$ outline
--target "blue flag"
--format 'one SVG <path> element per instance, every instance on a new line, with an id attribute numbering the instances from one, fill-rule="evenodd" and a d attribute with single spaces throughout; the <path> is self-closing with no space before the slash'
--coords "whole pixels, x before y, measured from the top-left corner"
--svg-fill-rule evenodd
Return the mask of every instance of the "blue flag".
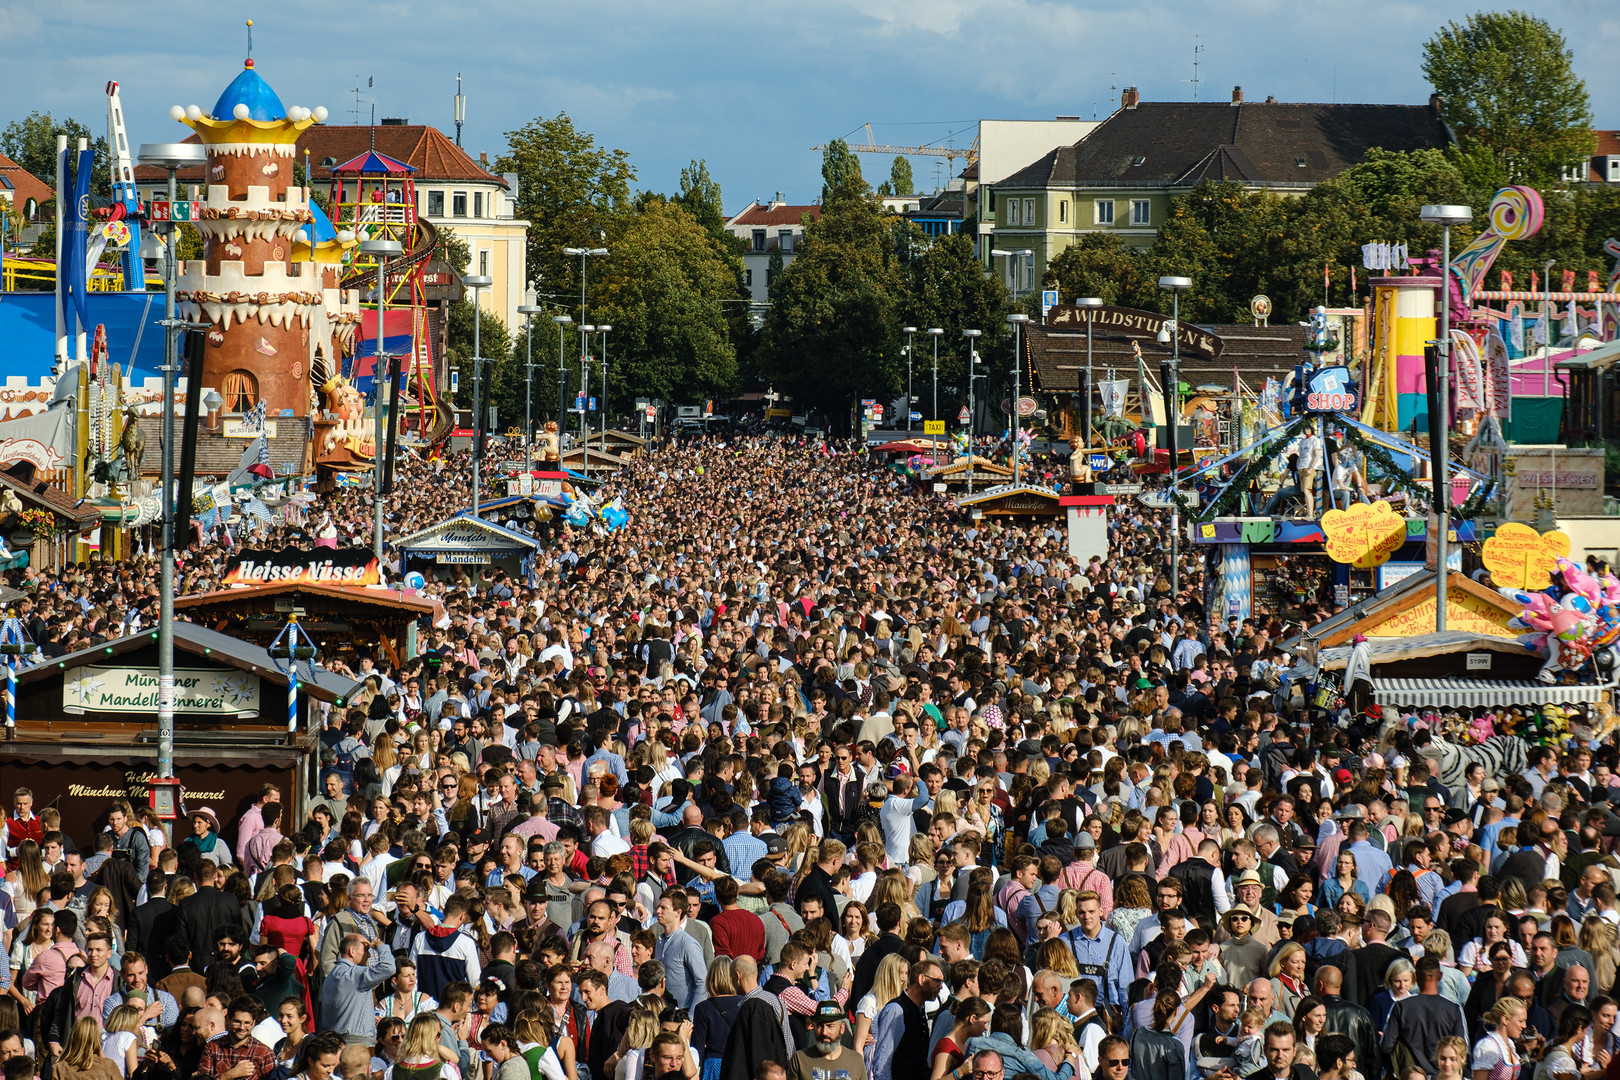
<path id="1" fill-rule="evenodd" d="M 88 224 L 90 213 L 90 184 L 95 158 L 93 150 L 87 149 L 79 152 L 73 183 L 73 198 L 69 205 L 60 207 L 67 229 L 63 242 L 66 266 L 57 269 L 63 275 L 64 325 L 72 332 L 76 315 L 79 328 L 88 329 L 90 325 L 87 306 L 89 268 L 87 264 Z M 70 298 L 73 306 L 71 311 L 65 306 Z"/>

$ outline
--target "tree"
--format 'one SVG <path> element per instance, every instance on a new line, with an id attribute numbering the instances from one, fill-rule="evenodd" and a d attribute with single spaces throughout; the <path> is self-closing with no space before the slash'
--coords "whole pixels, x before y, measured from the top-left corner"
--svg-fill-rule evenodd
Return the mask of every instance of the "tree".
<path id="1" fill-rule="evenodd" d="M 1096 297 L 1111 305 L 1127 303 L 1141 291 L 1143 274 L 1139 255 L 1126 245 L 1121 237 L 1113 233 L 1089 232 L 1049 261 L 1043 280 L 1043 288 L 1057 289 L 1061 298 Z"/>
<path id="2" fill-rule="evenodd" d="M 715 239 L 730 248 L 734 248 L 741 242 L 727 231 L 721 188 L 718 182 L 711 177 L 705 160 L 694 160 L 680 172 L 679 193 L 671 200 L 678 204 Z"/>
<path id="3" fill-rule="evenodd" d="M 944 329 L 938 340 L 941 412 L 951 417 L 967 399 L 967 369 L 968 343 L 961 330 L 977 329 L 985 332 L 978 340 L 982 371 L 998 377 L 1010 368 L 1011 339 L 1005 335 L 1005 317 L 1012 309 L 1012 300 L 999 275 L 985 275 L 974 254 L 971 237 L 961 232 L 937 239 L 906 266 L 906 292 L 901 309 L 904 324 Z M 925 415 L 932 417 L 933 342 L 919 334 L 916 343 L 917 396 Z"/>
<path id="4" fill-rule="evenodd" d="M 739 258 L 712 236 L 682 203 L 653 198 L 622 224 L 609 258 L 603 260 L 593 289 L 592 318 L 613 326 L 608 342 L 610 397 L 615 409 L 623 412 L 632 396 L 645 395 L 690 403 L 734 391 L 738 374 L 730 310 L 743 308 Z"/>
<path id="5" fill-rule="evenodd" d="M 842 168 L 851 156 L 830 147 L 824 168 L 825 185 L 822 218 L 809 225 L 793 262 L 771 281 L 771 300 L 759 352 L 759 373 L 802 405 L 827 411 L 837 428 L 844 430 L 860 397 L 891 398 L 900 386 L 899 324 L 895 316 L 905 287 L 889 224 L 876 201 L 866 194 L 859 173 Z"/>
<path id="6" fill-rule="evenodd" d="M 605 235 L 614 232 L 617 217 L 630 206 L 629 186 L 637 176 L 624 151 L 599 147 L 591 134 L 577 130 L 566 112 L 554 118 L 533 120 L 519 130 L 508 132 L 509 152 L 498 160 L 493 171 L 517 173 L 519 186 L 516 208 L 518 216 L 529 221 L 527 266 L 531 280 L 544 283 L 544 291 L 557 295 L 579 295 L 581 259 L 563 254 L 563 247 L 603 247 Z"/>
<path id="7" fill-rule="evenodd" d="M 494 362 L 483 373 L 483 405 L 495 404 L 502 429 L 509 423 L 521 423 L 523 398 L 521 365 L 513 362 L 510 336 L 502 319 L 489 311 L 479 311 L 479 349 L 484 357 Z M 458 402 L 471 407 L 475 385 L 472 359 L 474 355 L 474 305 L 469 299 L 449 304 L 446 351 L 451 365 L 460 370 Z"/>
<path id="8" fill-rule="evenodd" d="M 95 151 L 97 164 L 91 183 L 91 193 L 105 198 L 111 194 L 108 147 L 104 136 L 95 136 L 87 126 L 69 117 L 59 122 L 49 112 L 43 113 L 36 110 L 20 121 L 13 121 L 0 131 L 0 151 L 32 175 L 54 189 L 56 184 L 56 135 L 67 134 L 71 169 L 76 159 L 75 154 L 79 138 L 89 139 L 90 148 Z"/>
<path id="9" fill-rule="evenodd" d="M 1465 151 L 1477 147 L 1487 151 L 1505 176 L 1515 182 L 1555 182 L 1564 168 L 1581 162 L 1594 151 L 1592 110 L 1585 82 L 1574 73 L 1571 53 L 1562 35 L 1545 20 L 1520 11 L 1478 12 L 1462 23 L 1450 22 L 1425 43 L 1423 73 L 1445 99 L 1441 114 L 1457 133 Z"/>
<path id="10" fill-rule="evenodd" d="M 849 148 L 845 139 L 835 139 L 824 149 L 822 171 L 823 179 L 822 202 L 824 206 L 840 196 L 856 196 L 865 197 L 870 191 L 862 176 L 858 158 Z"/>
<path id="11" fill-rule="evenodd" d="M 907 157 L 896 155 L 892 161 L 890 170 L 889 183 L 892 194 L 898 196 L 913 194 L 915 190 L 912 168 Z"/>

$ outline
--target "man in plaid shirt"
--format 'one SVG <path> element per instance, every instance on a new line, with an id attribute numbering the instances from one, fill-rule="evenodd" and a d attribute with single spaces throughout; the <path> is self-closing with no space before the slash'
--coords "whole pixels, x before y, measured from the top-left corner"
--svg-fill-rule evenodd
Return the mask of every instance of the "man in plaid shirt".
<path id="1" fill-rule="evenodd" d="M 231 1001 L 228 1010 L 228 1027 L 225 1033 L 213 1039 L 204 1047 L 198 1066 L 198 1073 L 214 1080 L 260 1080 L 275 1067 L 274 1055 L 268 1046 L 253 1037 L 255 1001 L 243 995 Z"/>

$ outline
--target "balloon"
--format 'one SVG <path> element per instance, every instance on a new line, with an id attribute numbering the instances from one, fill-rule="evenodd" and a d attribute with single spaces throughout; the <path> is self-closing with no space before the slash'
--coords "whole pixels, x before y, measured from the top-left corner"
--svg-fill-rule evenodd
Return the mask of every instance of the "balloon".
<path id="1" fill-rule="evenodd" d="M 424 575 L 417 571 L 413 571 L 406 574 L 404 578 L 404 583 L 406 587 L 411 589 L 420 590 L 424 588 L 426 583 Z"/>

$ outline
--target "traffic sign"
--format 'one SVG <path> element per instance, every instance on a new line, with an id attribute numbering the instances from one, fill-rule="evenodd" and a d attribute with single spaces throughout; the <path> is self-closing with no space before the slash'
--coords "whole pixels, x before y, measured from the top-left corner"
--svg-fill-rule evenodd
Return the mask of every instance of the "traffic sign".
<path id="1" fill-rule="evenodd" d="M 923 418 L 921 412 L 913 409 L 909 414 L 909 420 L 914 421 L 920 420 Z"/>
<path id="2" fill-rule="evenodd" d="M 960 409 L 958 416 L 958 422 L 962 424 L 966 424 L 969 422 L 970 418 L 969 410 L 965 406 Z"/>
<path id="3" fill-rule="evenodd" d="M 1089 455 L 1089 467 L 1094 471 L 1103 471 L 1109 468 L 1110 462 L 1107 454 L 1103 453 L 1093 453 Z"/>
<path id="4" fill-rule="evenodd" d="M 929 420 L 924 422 L 924 433 L 930 435 L 942 435 L 946 433 L 946 425 L 944 420 Z"/>
<path id="5" fill-rule="evenodd" d="M 525 463 L 519 460 L 507 460 L 499 463 L 498 467 L 498 471 L 510 473 L 525 471 L 526 469 Z"/>
<path id="6" fill-rule="evenodd" d="M 656 408 L 651 405 L 645 407 L 645 419 L 650 422 L 656 420 Z"/>

